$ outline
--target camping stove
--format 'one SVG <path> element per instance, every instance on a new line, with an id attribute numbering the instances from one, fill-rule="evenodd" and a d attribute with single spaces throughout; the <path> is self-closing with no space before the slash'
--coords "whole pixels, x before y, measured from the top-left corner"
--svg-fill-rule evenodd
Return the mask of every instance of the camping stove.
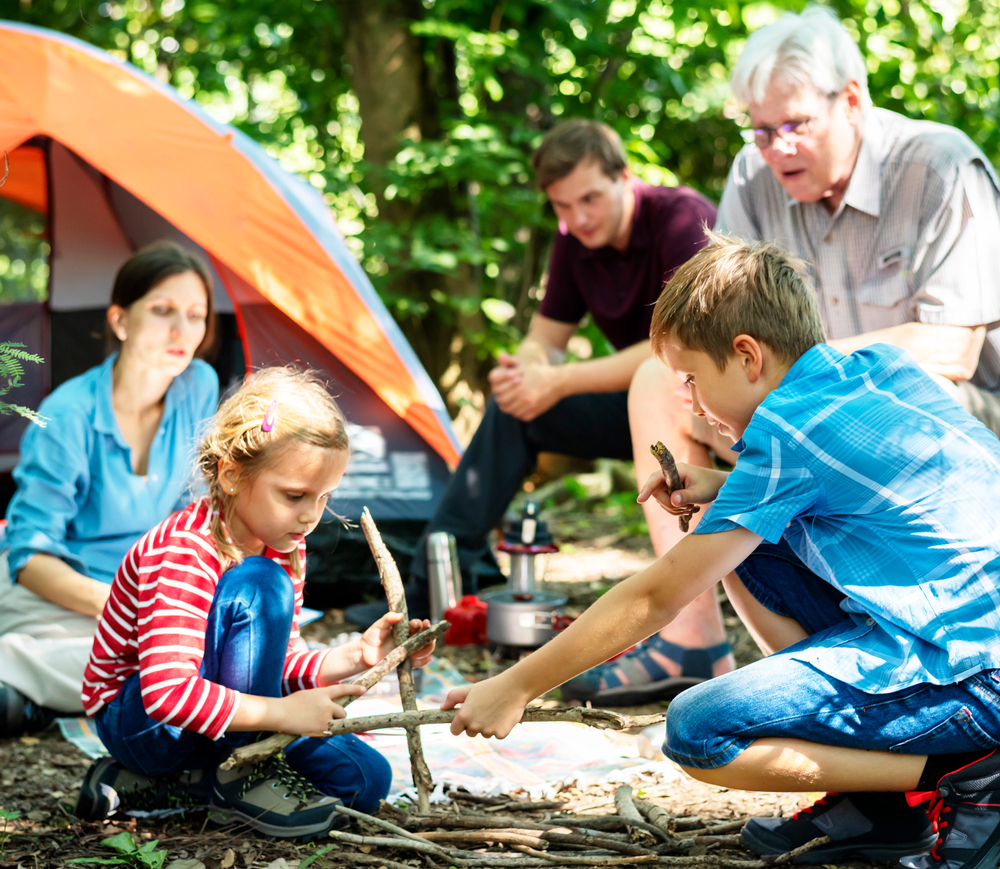
<path id="1" fill-rule="evenodd" d="M 540 589 L 546 557 L 558 549 L 544 522 L 537 519 L 538 503 L 528 502 L 519 519 L 509 525 L 498 548 L 510 555 L 511 563 L 506 590 L 484 594 L 483 599 L 487 601 L 487 637 L 491 643 L 508 646 L 537 647 L 551 639 L 563 625 L 559 608 L 566 603 L 566 598 Z"/>

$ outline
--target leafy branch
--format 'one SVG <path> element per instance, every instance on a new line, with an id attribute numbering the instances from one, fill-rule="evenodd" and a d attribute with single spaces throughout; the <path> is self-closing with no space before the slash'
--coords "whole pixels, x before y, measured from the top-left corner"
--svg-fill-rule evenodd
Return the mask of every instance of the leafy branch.
<path id="1" fill-rule="evenodd" d="M 24 371 L 23 362 L 29 362 L 40 364 L 44 362 L 42 357 L 24 350 L 24 344 L 16 342 L 0 342 L 0 415 L 7 415 L 13 412 L 43 427 L 47 424 L 47 419 L 32 409 L 16 404 L 6 402 L 1 399 L 13 389 L 22 385 L 21 381 Z"/>

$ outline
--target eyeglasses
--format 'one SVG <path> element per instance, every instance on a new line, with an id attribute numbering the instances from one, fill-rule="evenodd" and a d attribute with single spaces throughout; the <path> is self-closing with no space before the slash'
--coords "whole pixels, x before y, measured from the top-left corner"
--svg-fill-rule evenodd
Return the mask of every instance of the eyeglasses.
<path id="1" fill-rule="evenodd" d="M 764 126 L 740 129 L 741 137 L 749 144 L 756 144 L 759 149 L 763 150 L 771 146 L 775 136 L 787 144 L 797 144 L 807 138 L 810 132 L 810 124 L 817 116 L 807 118 L 788 121 L 774 128 Z"/>

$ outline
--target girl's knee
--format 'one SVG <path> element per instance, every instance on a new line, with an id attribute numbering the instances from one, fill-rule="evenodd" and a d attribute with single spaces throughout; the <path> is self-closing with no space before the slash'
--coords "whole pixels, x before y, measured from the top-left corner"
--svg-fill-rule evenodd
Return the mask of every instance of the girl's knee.
<path id="1" fill-rule="evenodd" d="M 344 802 L 351 807 L 363 812 L 370 813 L 378 809 L 381 800 L 385 799 L 388 795 L 392 780 L 392 771 L 389 762 L 377 751 L 371 750 L 372 757 L 367 759 L 362 779 L 359 783 L 353 800 Z"/>
<path id="2" fill-rule="evenodd" d="M 293 745 L 286 753 L 290 764 L 309 779 L 320 792 L 339 798 L 345 805 L 364 812 L 371 812 L 377 809 L 380 801 L 388 795 L 392 779 L 392 771 L 389 763 L 380 753 L 352 735 L 319 739 L 305 739 Z"/>
<path id="3" fill-rule="evenodd" d="M 260 556 L 250 556 L 224 573 L 217 584 L 216 600 L 221 602 L 240 601 L 249 606 L 262 609 L 266 612 L 285 612 L 294 609 L 295 595 L 294 587 L 291 579 L 283 568 L 271 559 Z"/>

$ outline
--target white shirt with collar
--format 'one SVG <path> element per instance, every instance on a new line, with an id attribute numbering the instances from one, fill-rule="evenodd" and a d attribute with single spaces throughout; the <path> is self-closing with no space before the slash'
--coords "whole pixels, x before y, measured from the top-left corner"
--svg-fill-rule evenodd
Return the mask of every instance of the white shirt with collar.
<path id="1" fill-rule="evenodd" d="M 773 240 L 809 264 L 828 338 L 844 338 L 909 322 L 962 326 L 990 325 L 973 384 L 991 391 L 1000 391 L 1000 240 L 1000 183 L 990 162 L 965 134 L 954 128 L 927 121 L 916 121 L 883 109 L 869 108 L 865 113 L 862 140 L 855 168 L 839 208 L 832 216 L 821 203 L 798 203 L 785 191 L 754 144 L 744 147 L 734 162 L 722 197 L 715 230 L 749 240 Z"/>

